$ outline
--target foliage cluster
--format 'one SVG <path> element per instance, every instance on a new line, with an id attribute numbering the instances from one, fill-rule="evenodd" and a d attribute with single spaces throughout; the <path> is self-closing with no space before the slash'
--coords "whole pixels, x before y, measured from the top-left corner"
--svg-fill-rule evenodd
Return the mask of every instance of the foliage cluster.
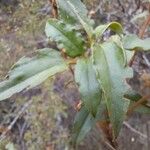
<path id="1" fill-rule="evenodd" d="M 79 0 L 57 0 L 59 19 L 49 19 L 46 24 L 45 31 L 46 35 L 50 40 L 55 41 L 59 50 L 48 48 L 38 50 L 31 55 L 30 56 L 21 58 L 11 69 L 6 78 L 6 80 L 0 83 L 0 100 L 4 100 L 21 91 L 30 89 L 38 85 L 48 78 L 55 75 L 57 73 L 65 71 L 66 69 L 73 71 L 75 80 L 78 86 L 81 97 L 81 105 L 75 119 L 72 140 L 74 144 L 78 144 L 85 136 L 90 129 L 98 122 L 107 122 L 109 125 L 109 135 L 111 142 L 115 142 L 127 113 L 129 108 L 141 98 L 141 96 L 133 91 L 131 89 L 125 79 L 131 78 L 133 74 L 132 68 L 128 65 L 135 51 L 150 51 L 150 38 L 144 39 L 145 40 L 140 39 L 135 35 L 124 35 L 122 26 L 117 22 L 113 22 L 95 27 L 94 21 L 89 18 L 87 10 L 83 3 Z M 149 108 L 146 104 L 142 104 L 135 110 L 142 112 L 150 112 Z M 109 29 L 115 34 L 107 39 L 103 38 L 103 33 Z"/>

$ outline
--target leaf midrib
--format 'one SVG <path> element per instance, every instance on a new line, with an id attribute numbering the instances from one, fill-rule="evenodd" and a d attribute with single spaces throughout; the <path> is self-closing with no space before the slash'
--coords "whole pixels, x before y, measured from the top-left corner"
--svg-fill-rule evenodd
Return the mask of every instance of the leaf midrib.
<path id="1" fill-rule="evenodd" d="M 64 33 L 62 29 L 61 31 L 57 25 L 55 27 L 55 24 L 54 24 L 53 23 L 53 22 L 50 22 L 54 25 L 53 26 L 53 28 L 55 28 L 62 34 L 60 35 L 64 35 L 62 36 L 70 42 L 68 43 L 72 43 L 70 44 L 76 49 L 74 50 L 79 49 L 80 49 L 82 48 L 77 46 L 82 44 L 79 43 L 78 41 L 78 45 L 76 45 L 76 41 L 74 44 L 70 38 L 68 38 L 66 34 L 68 32 L 67 30 L 65 34 L 65 31 Z M 52 25 L 50 23 L 48 24 Z M 73 33 L 75 36 L 74 32 Z M 55 22 L 56 23 L 58 22 Z M 77 37 L 76 36 L 76 38 L 77 38 Z M 81 38 L 81 40 L 82 40 L 82 39 Z"/>

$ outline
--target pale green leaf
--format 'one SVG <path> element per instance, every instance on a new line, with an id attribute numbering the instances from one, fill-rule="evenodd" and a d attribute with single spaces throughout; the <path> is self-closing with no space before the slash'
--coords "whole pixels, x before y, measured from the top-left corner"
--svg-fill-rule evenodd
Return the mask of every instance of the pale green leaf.
<path id="1" fill-rule="evenodd" d="M 139 36 L 136 35 L 128 35 L 124 37 L 123 42 L 123 47 L 128 50 L 134 50 L 139 51 L 137 50 L 141 51 L 144 50 L 145 51 L 149 51 L 150 49 L 150 38 L 143 39 L 143 40 L 137 37 Z"/>
<path id="2" fill-rule="evenodd" d="M 67 55 L 72 56 L 70 57 L 75 57 L 80 55 L 84 53 L 85 49 L 83 40 L 78 32 L 74 31 L 73 27 L 71 25 L 67 25 L 62 22 L 55 19 L 50 19 L 46 24 L 45 30 L 46 36 L 50 38 L 58 43 L 58 47 L 60 48 L 64 48 L 66 51 Z"/>
<path id="3" fill-rule="evenodd" d="M 49 77 L 54 75 L 59 72 L 61 72 L 67 69 L 67 65 L 61 57 L 60 53 L 57 51 L 47 48 L 46 48 L 36 52 L 36 55 L 31 58 L 29 57 L 24 57 L 17 62 L 13 67 L 9 73 L 8 75 L 8 79 L 0 83 L 0 100 L 3 100 L 10 97 L 14 94 L 22 91 L 23 90 L 27 90 L 32 88 L 38 85 L 48 78 Z"/>
<path id="4" fill-rule="evenodd" d="M 89 58 L 83 58 L 78 60 L 75 69 L 75 81 L 78 83 L 79 87 L 79 91 L 81 95 L 81 99 L 84 103 L 85 107 L 91 112 L 93 116 L 95 116 L 101 100 L 101 90 L 97 80 L 96 77 L 95 71 L 92 64 L 92 60 Z"/>
<path id="5" fill-rule="evenodd" d="M 101 37 L 103 34 L 108 28 L 115 32 L 119 34 L 124 32 L 123 31 L 121 24 L 120 24 L 117 22 L 112 22 L 107 24 L 101 25 L 97 27 L 96 28 L 94 31 L 94 33 L 96 37 L 97 38 Z"/>
<path id="6" fill-rule="evenodd" d="M 113 139 L 114 137 L 115 139 L 119 132 L 126 114 L 128 108 L 129 102 L 129 101 L 124 99 L 124 93 L 128 88 L 126 81 L 126 78 L 130 78 L 132 75 L 132 69 L 124 66 L 124 54 L 122 53 L 122 49 L 112 42 L 108 42 L 101 45 L 97 45 L 93 47 L 93 59 L 95 68 L 97 75 L 97 77 L 102 88 L 104 93 L 104 99 L 105 99 L 109 115 L 111 124 L 112 124 L 113 134 Z"/>

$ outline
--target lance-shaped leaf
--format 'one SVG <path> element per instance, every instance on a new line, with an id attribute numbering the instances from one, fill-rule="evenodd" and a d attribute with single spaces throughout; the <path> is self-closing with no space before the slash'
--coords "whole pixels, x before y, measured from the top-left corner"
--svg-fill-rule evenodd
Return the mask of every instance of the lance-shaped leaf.
<path id="1" fill-rule="evenodd" d="M 80 0 L 75 0 L 77 1 L 73 0 L 68 0 L 66 1 L 69 6 L 70 7 L 72 12 L 74 13 L 75 17 L 76 19 L 77 17 L 78 22 L 81 23 L 81 24 L 85 30 L 90 40 L 91 38 L 92 40 L 93 33 L 93 29 L 91 20 L 89 19 L 87 15 L 87 11 L 85 7 L 81 2 Z"/>
<path id="2" fill-rule="evenodd" d="M 107 120 L 107 116 L 105 112 L 107 111 L 106 105 L 105 105 L 104 101 L 101 101 L 100 107 L 99 107 L 97 112 L 96 117 L 92 117 L 94 116 L 88 111 L 84 105 L 81 108 L 79 112 L 77 112 L 74 123 L 73 130 L 73 134 L 72 138 L 73 144 L 77 145 L 78 144 L 81 142 L 92 128 L 93 126 L 94 128 L 95 123 L 102 121 Z"/>
<path id="3" fill-rule="evenodd" d="M 122 49 L 112 42 L 108 42 L 101 45 L 96 45 L 93 49 L 93 59 L 97 77 L 102 88 L 104 93 L 104 99 L 105 99 L 109 115 L 111 124 L 112 124 L 113 134 L 113 138 L 115 139 L 119 132 L 123 121 L 125 117 L 129 103 L 129 101 L 124 99 L 124 93 L 128 88 L 125 79 L 131 77 L 132 75 L 132 70 L 129 68 L 124 66 L 125 55 L 123 54 Z"/>
<path id="4" fill-rule="evenodd" d="M 60 20 L 61 18 L 64 22 L 72 24 L 76 24 L 78 20 L 76 15 L 74 14 L 67 1 L 68 0 L 56 0 L 58 9 L 59 16 Z M 87 14 L 87 11 L 84 5 L 80 0 L 75 0 L 77 1 L 70 1 L 74 3 L 72 4 L 78 6 L 79 10 L 81 14 Z"/>
<path id="5" fill-rule="evenodd" d="M 97 38 L 101 37 L 105 31 L 109 28 L 110 29 L 118 34 L 124 33 L 123 32 L 123 30 L 121 24 L 120 24 L 117 22 L 112 22 L 107 24 L 101 25 L 97 27 L 96 28 L 94 31 L 94 33 L 96 37 Z"/>
<path id="6" fill-rule="evenodd" d="M 45 32 L 46 32 L 47 37 L 48 37 L 57 42 L 59 48 L 64 48 L 66 51 L 67 55 L 69 55 L 71 57 L 75 57 L 80 55 L 84 53 L 85 49 L 84 48 L 84 44 L 83 40 L 80 35 L 80 34 L 73 30 L 72 26 L 64 24 L 63 22 L 54 19 L 50 19 L 46 24 Z"/>
<path id="7" fill-rule="evenodd" d="M 10 97 L 14 94 L 22 91 L 23 90 L 27 90 L 36 86 L 41 83 L 46 79 L 51 76 L 55 75 L 56 73 L 61 72 L 67 69 L 67 66 L 63 59 L 61 57 L 60 53 L 57 51 L 47 48 L 46 48 L 36 52 L 36 55 L 31 58 L 29 57 L 24 57 L 21 59 L 15 64 L 11 70 L 8 75 L 8 79 L 0 83 L 0 100 L 3 100 Z"/>
<path id="8" fill-rule="evenodd" d="M 94 125 L 96 120 L 87 109 L 83 106 L 82 106 L 80 110 L 77 114 L 75 118 L 73 130 L 72 139 L 73 144 L 76 145 L 80 143 L 84 138 L 89 131 L 91 130 Z"/>
<path id="9" fill-rule="evenodd" d="M 143 40 L 137 37 L 139 36 L 136 35 L 128 35 L 124 37 L 123 42 L 123 47 L 128 50 L 138 50 L 136 51 L 140 50 L 149 51 L 150 49 L 150 38 L 143 39 Z"/>
<path id="10" fill-rule="evenodd" d="M 57 2 L 58 10 L 60 18 L 66 22 L 69 23 L 73 24 L 73 25 L 77 23 L 77 24 L 80 23 L 85 26 L 86 26 L 87 23 L 88 28 L 91 26 L 92 22 L 89 18 L 87 14 L 88 14 L 88 12 L 85 6 L 81 1 L 82 0 L 56 0 Z"/>
<path id="11" fill-rule="evenodd" d="M 78 59 L 75 69 L 75 80 L 79 85 L 79 90 L 81 95 L 81 99 L 84 103 L 85 107 L 91 112 L 93 116 L 95 116 L 100 103 L 102 92 L 101 94 L 101 90 L 97 80 L 96 77 L 95 71 L 93 67 L 92 60 L 89 58 Z"/>

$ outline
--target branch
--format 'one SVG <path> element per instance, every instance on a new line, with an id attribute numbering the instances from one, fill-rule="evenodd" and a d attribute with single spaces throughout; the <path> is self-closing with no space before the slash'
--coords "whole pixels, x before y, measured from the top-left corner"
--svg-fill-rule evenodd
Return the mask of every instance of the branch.
<path id="1" fill-rule="evenodd" d="M 139 37 L 142 38 L 143 38 L 145 32 L 147 28 L 150 24 L 150 13 L 149 15 L 145 21 L 142 25 L 142 26 L 139 32 Z"/>
<path id="2" fill-rule="evenodd" d="M 52 8 L 52 14 L 54 18 L 57 18 L 58 16 L 58 12 L 56 0 L 49 0 L 50 3 Z"/>
<path id="3" fill-rule="evenodd" d="M 148 98 L 150 98 L 150 95 L 147 95 L 143 97 L 136 102 L 130 107 L 129 108 L 127 114 L 130 115 L 136 108 L 142 104 L 147 101 Z"/>
<path id="4" fill-rule="evenodd" d="M 124 122 L 123 125 L 124 125 L 134 133 L 139 136 L 140 136 L 145 139 L 149 138 L 144 134 L 140 132 L 134 128 L 126 122 Z"/>
<path id="5" fill-rule="evenodd" d="M 1 142 L 5 139 L 6 135 L 13 127 L 19 118 L 26 110 L 32 102 L 32 100 L 31 100 L 26 103 L 24 105 L 20 110 L 16 116 L 7 128 L 1 135 L 0 138 L 0 142 Z"/>

